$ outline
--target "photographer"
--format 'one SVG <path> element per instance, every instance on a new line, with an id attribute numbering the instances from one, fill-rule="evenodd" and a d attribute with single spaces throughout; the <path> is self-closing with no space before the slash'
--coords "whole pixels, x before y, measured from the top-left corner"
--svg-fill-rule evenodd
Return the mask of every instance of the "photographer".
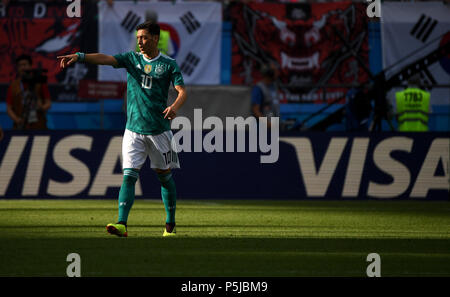
<path id="1" fill-rule="evenodd" d="M 46 81 L 46 77 L 42 74 L 42 70 L 32 69 L 32 60 L 30 56 L 26 55 L 21 55 L 16 60 L 17 73 L 18 77 L 11 84 L 8 89 L 6 101 L 7 103 L 7 113 L 14 122 L 13 129 L 20 130 L 43 130 L 47 129 L 46 111 L 51 107 L 50 95 Z"/>

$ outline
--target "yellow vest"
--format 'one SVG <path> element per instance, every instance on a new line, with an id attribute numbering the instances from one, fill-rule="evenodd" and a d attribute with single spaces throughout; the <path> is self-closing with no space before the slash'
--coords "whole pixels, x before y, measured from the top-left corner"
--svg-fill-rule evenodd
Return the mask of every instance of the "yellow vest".
<path id="1" fill-rule="evenodd" d="M 430 93 L 417 88 L 408 88 L 403 91 L 396 93 L 396 100 L 398 120 L 398 130 L 406 132 L 415 132 L 428 131 L 428 121 L 430 98 Z"/>

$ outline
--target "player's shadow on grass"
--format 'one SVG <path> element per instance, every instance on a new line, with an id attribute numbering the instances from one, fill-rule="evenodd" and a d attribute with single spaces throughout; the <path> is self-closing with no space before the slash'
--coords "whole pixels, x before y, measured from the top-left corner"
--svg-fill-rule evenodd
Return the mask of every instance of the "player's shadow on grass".
<path id="1" fill-rule="evenodd" d="M 236 238 L 192 237 L 165 238 L 161 236 L 155 237 L 136 237 L 120 238 L 106 234 L 102 237 L 82 238 L 86 234 L 74 233 L 75 237 L 61 238 L 2 238 L 0 246 L 0 276 L 65 276 L 68 264 L 67 255 L 74 252 L 80 255 L 82 276 L 272 276 L 364 276 L 368 264 L 365 259 L 369 253 L 375 252 L 381 254 L 383 266 L 383 275 L 449 275 L 450 260 L 448 248 L 450 239 L 370 239 L 320 238 L 260 238 L 240 237 Z"/>

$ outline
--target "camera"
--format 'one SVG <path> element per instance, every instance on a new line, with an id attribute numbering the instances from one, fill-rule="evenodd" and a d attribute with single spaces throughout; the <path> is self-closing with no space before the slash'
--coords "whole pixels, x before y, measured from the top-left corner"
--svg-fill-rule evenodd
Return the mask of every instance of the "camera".
<path id="1" fill-rule="evenodd" d="M 47 73 L 47 69 L 32 69 L 26 71 L 22 79 L 23 82 L 31 85 L 38 84 L 42 84 L 47 83 L 47 76 L 44 74 Z"/>

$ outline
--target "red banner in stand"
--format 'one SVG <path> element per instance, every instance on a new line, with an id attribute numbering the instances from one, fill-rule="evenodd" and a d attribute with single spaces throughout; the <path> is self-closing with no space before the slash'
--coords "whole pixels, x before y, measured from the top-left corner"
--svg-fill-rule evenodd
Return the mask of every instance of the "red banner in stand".
<path id="1" fill-rule="evenodd" d="M 319 103 L 328 102 L 344 97 L 349 88 L 328 88 L 325 93 L 321 87 L 299 87 L 306 85 L 340 85 L 359 84 L 367 81 L 369 77 L 363 66 L 369 66 L 368 51 L 368 18 L 366 14 L 366 5 L 362 3 L 355 3 L 348 2 L 318 3 L 236 3 L 231 6 L 230 18 L 233 25 L 232 52 L 232 84 L 244 84 L 249 85 L 258 81 L 262 77 L 259 71 L 261 64 L 273 64 L 278 70 L 277 84 L 281 86 L 280 93 L 281 102 L 315 102 Z"/>

